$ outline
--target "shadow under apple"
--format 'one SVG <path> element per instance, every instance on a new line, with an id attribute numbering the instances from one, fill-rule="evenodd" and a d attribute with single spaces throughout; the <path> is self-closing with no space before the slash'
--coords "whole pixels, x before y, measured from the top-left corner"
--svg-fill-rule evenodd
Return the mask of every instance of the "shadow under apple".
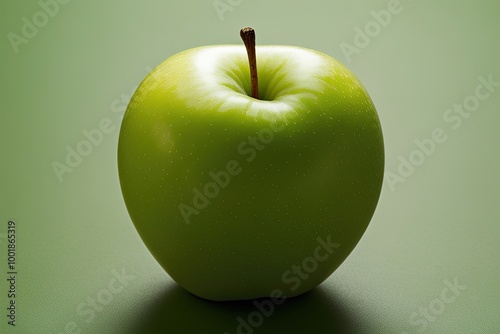
<path id="1" fill-rule="evenodd" d="M 309 333 L 352 333 L 352 327 L 348 312 L 340 307 L 337 302 L 320 287 L 300 296 L 288 299 L 281 304 L 271 304 L 269 298 L 245 301 L 219 302 L 213 302 L 196 297 L 176 285 L 169 288 L 152 303 L 140 322 L 133 324 L 127 334 L 171 333 L 182 334 L 213 333 L 224 334 Z M 255 304 L 260 304 L 260 309 Z"/>

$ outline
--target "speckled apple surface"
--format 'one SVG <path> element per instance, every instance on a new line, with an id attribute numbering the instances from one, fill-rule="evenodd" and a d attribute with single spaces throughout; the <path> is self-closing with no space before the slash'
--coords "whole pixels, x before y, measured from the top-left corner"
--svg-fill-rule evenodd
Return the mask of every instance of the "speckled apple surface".
<path id="1" fill-rule="evenodd" d="M 123 119 L 118 148 L 118 163 L 121 187 L 129 213 L 146 246 L 174 280 L 193 294 L 212 300 L 239 300 L 270 296 L 274 288 L 291 297 L 308 291 L 323 281 L 338 267 L 359 241 L 375 210 L 383 180 L 384 152 L 381 126 L 371 99 L 357 78 L 345 67 L 329 56 L 303 48 L 280 46 L 257 46 L 257 65 L 259 76 L 259 100 L 249 97 L 250 78 L 247 54 L 243 46 L 216 46 L 192 49 L 175 55 L 158 66 L 141 84 L 132 98 Z M 315 254 L 319 238 L 336 245 L 328 247 L 301 270 L 287 271 Z"/>

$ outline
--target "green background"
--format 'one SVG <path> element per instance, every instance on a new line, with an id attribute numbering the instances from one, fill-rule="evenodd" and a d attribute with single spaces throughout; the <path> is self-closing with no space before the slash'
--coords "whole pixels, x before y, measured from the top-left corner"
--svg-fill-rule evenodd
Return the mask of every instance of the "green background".
<path id="1" fill-rule="evenodd" d="M 117 175 L 116 154 L 120 120 L 131 93 L 149 71 L 166 58 L 185 49 L 203 45 L 240 43 L 239 29 L 247 25 L 256 28 L 258 44 L 280 44 L 304 46 L 327 53 L 345 63 L 364 83 L 378 110 L 384 132 L 386 149 L 386 172 L 397 173 L 400 156 L 407 159 L 417 148 L 415 140 L 427 139 L 435 128 L 442 128 L 448 138 L 403 182 L 392 186 L 385 180 L 379 204 L 370 226 L 354 251 L 334 274 L 313 292 L 282 304 L 254 333 L 419 333 L 497 333 L 500 329 L 500 260 L 500 205 L 499 111 L 500 97 L 499 86 L 456 131 L 442 119 L 445 111 L 474 93 L 480 76 L 500 81 L 500 6 L 497 1 L 401 1 L 401 11 L 349 60 L 340 48 L 342 42 L 354 45 L 355 30 L 375 20 L 370 11 L 386 9 L 390 1 L 309 1 L 221 0 L 233 9 L 219 17 L 212 0 L 170 1 L 73 1 L 63 5 L 16 53 L 7 35 L 12 32 L 21 35 L 24 17 L 31 22 L 41 8 L 37 1 L 1 1 L 0 6 L 0 305 L 0 333 L 62 333 L 74 321 L 80 333 L 236 333 L 237 317 L 247 317 L 255 309 L 250 303 L 215 303 L 201 300 L 181 290 L 154 261 L 138 236 L 124 206 Z M 82 131 L 95 129 L 103 119 L 110 119 L 114 128 L 71 173 L 63 174 L 61 182 L 52 168 L 53 161 L 64 163 L 67 145 L 74 149 L 84 137 Z M 7 326 L 6 237 L 8 219 L 17 221 L 18 314 L 16 327 Z M 127 271 L 130 281 L 90 320 L 76 310 L 89 299 L 106 293 L 114 271 Z M 465 289 L 424 327 L 410 324 L 410 317 L 421 309 L 436 306 L 447 281 L 457 280 Z"/>

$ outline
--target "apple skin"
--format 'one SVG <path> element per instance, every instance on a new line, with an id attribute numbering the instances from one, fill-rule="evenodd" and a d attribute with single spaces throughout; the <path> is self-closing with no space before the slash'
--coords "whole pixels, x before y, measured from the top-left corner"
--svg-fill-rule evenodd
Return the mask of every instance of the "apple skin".
<path id="1" fill-rule="evenodd" d="M 244 46 L 228 45 L 199 47 L 173 55 L 152 71 L 139 86 L 130 102 L 123 119 L 118 143 L 118 165 L 121 188 L 129 214 L 140 236 L 156 260 L 177 283 L 190 292 L 203 298 L 216 301 L 249 299 L 269 296 L 276 290 L 289 297 L 299 295 L 315 287 L 331 275 L 353 250 L 369 224 L 379 199 L 384 171 L 384 150 L 381 126 L 373 103 L 359 80 L 343 65 L 329 56 L 313 50 L 288 46 L 257 46 L 260 101 L 250 97 L 250 80 L 248 60 Z M 339 244 L 326 260 L 318 261 L 317 268 L 297 272 L 307 258 L 314 257 L 319 238 Z M 229 184 L 223 177 L 216 192 L 213 174 L 230 175 Z"/>

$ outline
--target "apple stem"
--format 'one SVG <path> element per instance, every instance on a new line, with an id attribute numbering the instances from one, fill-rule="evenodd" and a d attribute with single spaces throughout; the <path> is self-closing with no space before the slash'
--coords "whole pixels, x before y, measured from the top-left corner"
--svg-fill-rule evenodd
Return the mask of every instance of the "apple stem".
<path id="1" fill-rule="evenodd" d="M 258 80 L 257 71 L 256 56 L 256 52 L 255 33 L 254 29 L 250 28 L 251 27 L 247 27 L 240 30 L 240 35 L 244 43 L 246 48 L 249 61 L 251 81 L 252 97 L 257 99 L 259 98 L 258 89 Z"/>

